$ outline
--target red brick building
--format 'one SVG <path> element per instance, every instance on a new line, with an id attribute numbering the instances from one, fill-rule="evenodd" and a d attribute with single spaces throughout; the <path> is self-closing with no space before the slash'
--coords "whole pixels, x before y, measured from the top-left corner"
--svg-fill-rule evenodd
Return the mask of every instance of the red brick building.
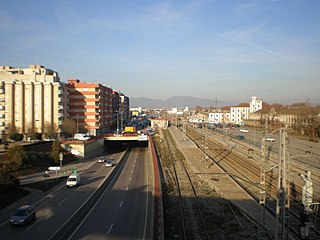
<path id="1" fill-rule="evenodd" d="M 91 83 L 81 82 L 77 79 L 70 79 L 66 85 L 68 93 L 68 117 L 76 122 L 78 131 L 80 133 L 86 133 L 90 135 L 99 136 L 109 131 L 112 126 L 113 122 L 112 96 L 113 90 L 110 88 L 98 83 Z"/>

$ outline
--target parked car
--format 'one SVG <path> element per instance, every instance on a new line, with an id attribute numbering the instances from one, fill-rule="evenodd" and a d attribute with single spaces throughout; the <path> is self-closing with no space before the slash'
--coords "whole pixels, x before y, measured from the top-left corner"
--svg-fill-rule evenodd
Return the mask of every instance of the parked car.
<path id="1" fill-rule="evenodd" d="M 24 205 L 15 210 L 15 211 L 11 217 L 9 221 L 10 221 L 11 225 L 15 226 L 20 225 L 24 225 L 35 219 L 35 215 L 36 216 L 34 207 L 31 205 Z"/>
<path id="2" fill-rule="evenodd" d="M 105 164 L 106 167 L 112 167 L 113 165 L 113 161 L 111 160 L 107 160 Z"/>
<path id="3" fill-rule="evenodd" d="M 271 137 L 266 137 L 265 140 L 271 142 L 275 142 L 275 139 Z"/>
<path id="4" fill-rule="evenodd" d="M 106 161 L 105 156 L 102 156 L 98 158 L 98 162 L 100 163 L 104 163 Z"/>
<path id="5" fill-rule="evenodd" d="M 242 135 L 237 135 L 235 138 L 238 140 L 244 140 L 246 138 Z"/>
<path id="6" fill-rule="evenodd" d="M 250 132 L 246 129 L 240 129 L 240 132 L 246 133 Z"/>
<path id="7" fill-rule="evenodd" d="M 67 187 L 75 187 L 80 185 L 80 175 L 78 174 L 74 174 L 76 173 L 72 174 L 68 177 L 66 184 Z"/>
<path id="8" fill-rule="evenodd" d="M 81 134 L 79 133 L 74 135 L 74 139 L 84 141 L 86 141 L 90 139 L 90 137 L 89 137 L 84 134 Z"/>

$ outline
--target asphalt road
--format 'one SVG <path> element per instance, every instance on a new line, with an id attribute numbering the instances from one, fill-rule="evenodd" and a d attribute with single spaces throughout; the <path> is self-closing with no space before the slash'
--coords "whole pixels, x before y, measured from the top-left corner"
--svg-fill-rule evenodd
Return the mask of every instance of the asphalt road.
<path id="1" fill-rule="evenodd" d="M 36 210 L 36 220 L 24 227 L 12 227 L 8 221 L 10 216 L 3 222 L 0 223 L 0 239 L 13 239 L 17 240 L 22 239 L 24 240 L 31 239 L 35 240 L 40 239 L 50 239 L 54 234 L 82 205 L 94 192 L 102 183 L 112 170 L 112 168 L 105 167 L 103 163 L 95 163 L 86 170 L 79 172 L 81 179 L 81 184 L 79 187 L 70 189 L 65 187 L 65 182 L 61 183 L 59 186 L 37 201 L 29 204 L 33 204 Z M 121 157 L 123 155 L 118 153 L 107 158 L 114 158 L 116 163 Z"/>
<path id="2" fill-rule="evenodd" d="M 70 239 L 92 239 L 96 240 L 103 239 L 153 239 L 152 231 L 153 227 L 153 179 L 149 173 L 151 169 L 146 160 L 146 153 L 147 149 L 142 148 L 133 149 L 122 170 L 117 174 L 98 201 L 75 231 Z"/>

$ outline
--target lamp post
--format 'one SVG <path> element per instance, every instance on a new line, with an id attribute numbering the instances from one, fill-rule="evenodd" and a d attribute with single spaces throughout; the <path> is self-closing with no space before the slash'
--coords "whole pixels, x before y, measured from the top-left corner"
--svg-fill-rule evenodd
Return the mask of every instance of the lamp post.
<path id="1" fill-rule="evenodd" d="M 77 114 L 77 134 L 79 131 L 79 114 Z"/>
<path id="2" fill-rule="evenodd" d="M 117 115 L 117 136 L 119 133 L 119 111 L 116 111 Z"/>

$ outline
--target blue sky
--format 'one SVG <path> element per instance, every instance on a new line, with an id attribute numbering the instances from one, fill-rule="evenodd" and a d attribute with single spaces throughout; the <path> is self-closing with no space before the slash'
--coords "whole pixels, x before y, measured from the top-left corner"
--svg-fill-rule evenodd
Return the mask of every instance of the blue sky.
<path id="1" fill-rule="evenodd" d="M 30 64 L 40 64 L 58 72 L 63 82 L 72 77 L 88 82 L 100 82 L 122 92 L 130 97 L 143 97 L 159 99 L 166 99 L 173 96 L 187 96 L 200 97 L 232 103 L 248 102 L 253 95 L 270 103 L 279 103 L 302 102 L 320 103 L 320 0 L 172 0 L 164 1 L 142 0 L 57 0 L 53 1 L 41 0 L 2 0 L 0 11 L 0 65 L 10 65 L 16 67 L 26 67 Z"/>

